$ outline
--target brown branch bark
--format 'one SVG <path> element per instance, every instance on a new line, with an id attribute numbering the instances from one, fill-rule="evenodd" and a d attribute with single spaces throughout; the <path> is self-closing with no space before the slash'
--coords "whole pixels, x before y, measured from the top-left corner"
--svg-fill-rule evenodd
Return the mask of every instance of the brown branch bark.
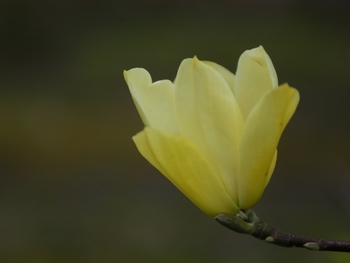
<path id="1" fill-rule="evenodd" d="M 317 251 L 327 251 L 350 252 L 350 241 L 341 241 L 325 239 L 311 238 L 299 236 L 283 232 L 270 226 L 264 222 L 260 220 L 252 210 L 248 210 L 246 211 L 241 211 L 235 215 L 225 214 L 220 214 L 214 219 L 222 225 L 236 232 L 241 233 L 248 234 L 265 241 L 269 243 L 285 247 L 299 247 Z"/>

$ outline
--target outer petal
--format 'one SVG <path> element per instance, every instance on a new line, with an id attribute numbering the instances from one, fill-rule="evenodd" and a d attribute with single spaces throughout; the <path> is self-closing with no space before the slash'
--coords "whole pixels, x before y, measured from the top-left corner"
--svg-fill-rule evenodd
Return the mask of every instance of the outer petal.
<path id="1" fill-rule="evenodd" d="M 239 201 L 239 207 L 242 209 L 249 209 L 259 200 L 272 173 L 273 164 L 272 163 L 280 137 L 287 123 L 294 112 L 299 101 L 299 92 L 285 84 L 278 88 L 274 89 L 267 93 L 252 111 L 247 120 L 245 128 L 243 133 L 239 151 L 239 179 L 238 183 Z"/>
<path id="2" fill-rule="evenodd" d="M 209 161 L 213 168 L 215 173 L 219 173 L 222 177 L 229 192 L 234 202 L 237 202 L 237 175 L 238 147 L 244 125 L 238 105 L 227 83 L 221 75 L 211 67 L 196 59 L 185 59 L 180 66 L 175 83 L 175 111 L 181 136 L 187 138 L 195 144 Z"/>
<path id="3" fill-rule="evenodd" d="M 195 145 L 191 142 L 179 136 L 165 133 L 146 127 L 143 131 L 137 134 L 133 139 L 142 155 L 163 174 L 181 191 L 194 203 L 209 216 L 214 217 L 218 214 L 223 212 L 228 213 L 234 213 L 240 210 L 229 196 L 224 186 L 220 177 L 212 168 L 207 160 Z"/>
<path id="4" fill-rule="evenodd" d="M 152 84 L 152 80 L 150 74 L 145 69 L 139 68 L 135 68 L 128 71 L 124 71 L 124 76 L 129 88 L 138 111 L 145 125 L 157 129 L 167 132 L 178 134 L 178 129 L 174 112 L 174 84 L 168 80 L 157 81 Z"/>
<path id="5" fill-rule="evenodd" d="M 268 173 L 266 177 L 264 189 L 267 186 L 274 171 L 277 159 L 277 150 L 275 150 L 275 153 L 270 166 Z"/>
<path id="6" fill-rule="evenodd" d="M 238 63 L 235 81 L 235 89 L 234 93 L 236 97 L 242 112 L 242 114 L 245 120 L 247 119 L 249 114 L 254 107 L 260 100 L 267 91 L 278 86 L 277 76 L 271 60 L 261 45 L 260 47 L 250 50 L 245 51 L 241 56 Z"/>
<path id="7" fill-rule="evenodd" d="M 224 67 L 216 63 L 209 61 L 201 61 L 207 65 L 211 66 L 213 68 L 222 75 L 222 76 L 229 85 L 232 92 L 232 93 L 234 92 L 235 78 L 234 74 L 230 71 Z"/>

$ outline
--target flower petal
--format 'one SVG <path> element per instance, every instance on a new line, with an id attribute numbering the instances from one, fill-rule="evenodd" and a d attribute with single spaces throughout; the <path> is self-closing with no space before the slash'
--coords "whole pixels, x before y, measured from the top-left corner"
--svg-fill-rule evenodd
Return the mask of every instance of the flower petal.
<path id="1" fill-rule="evenodd" d="M 245 51 L 241 56 L 238 63 L 235 81 L 235 88 L 234 93 L 240 107 L 243 116 L 246 121 L 250 112 L 267 91 L 278 86 L 278 79 L 273 65 L 268 55 L 261 45 L 260 47 L 250 50 Z"/>
<path id="2" fill-rule="evenodd" d="M 239 150 L 239 176 L 238 185 L 239 207 L 242 209 L 249 209 L 259 200 L 272 173 L 274 155 L 281 135 L 286 125 L 293 114 L 299 101 L 299 92 L 285 84 L 278 88 L 274 89 L 267 93 L 252 111 L 247 120 Z"/>
<path id="3" fill-rule="evenodd" d="M 195 145 L 191 142 L 179 136 L 162 132 L 146 127 L 143 131 L 134 136 L 133 139 L 138 149 L 142 155 L 164 175 L 181 191 L 194 203 L 209 216 L 214 217 L 220 213 L 236 213 L 239 209 L 228 194 L 219 175 L 214 171 L 207 160 Z"/>
<path id="4" fill-rule="evenodd" d="M 277 159 L 277 150 L 276 148 L 274 156 L 271 163 L 268 173 L 266 177 L 264 189 L 267 186 L 274 171 Z"/>
<path id="5" fill-rule="evenodd" d="M 219 173 L 223 178 L 226 187 L 234 202 L 237 202 L 237 175 L 238 147 L 244 124 L 238 105 L 227 83 L 221 75 L 211 67 L 201 62 L 196 57 L 193 59 L 186 59 L 181 64 L 175 82 L 175 112 L 181 136 L 187 138 L 195 144 L 209 161 L 213 168 L 215 173 Z"/>
<path id="6" fill-rule="evenodd" d="M 138 111 L 145 125 L 157 129 L 167 132 L 178 134 L 178 127 L 175 119 L 174 106 L 174 85 L 171 81 L 167 80 L 158 81 L 153 83 L 150 74 L 145 69 L 139 68 L 135 68 L 128 71 L 124 71 L 124 76 L 129 88 Z"/>
<path id="7" fill-rule="evenodd" d="M 222 75 L 222 76 L 228 84 L 230 87 L 232 94 L 234 91 L 235 77 L 233 73 L 224 67 L 216 63 L 209 61 L 201 61 L 207 65 L 211 66 L 213 68 Z"/>

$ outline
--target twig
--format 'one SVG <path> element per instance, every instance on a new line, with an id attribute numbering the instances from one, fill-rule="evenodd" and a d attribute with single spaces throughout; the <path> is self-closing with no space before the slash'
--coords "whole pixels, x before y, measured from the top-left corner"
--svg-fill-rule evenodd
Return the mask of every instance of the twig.
<path id="1" fill-rule="evenodd" d="M 285 247 L 299 247 L 317 251 L 327 251 L 350 252 L 350 242 L 346 241 L 340 241 L 324 239 L 310 238 L 304 237 L 282 232 L 268 225 L 257 217 L 254 211 L 250 209 L 246 211 L 241 211 L 233 215 L 223 213 L 219 215 L 214 219 L 222 225 L 236 232 L 241 233 L 248 234 L 265 241 L 269 243 Z"/>

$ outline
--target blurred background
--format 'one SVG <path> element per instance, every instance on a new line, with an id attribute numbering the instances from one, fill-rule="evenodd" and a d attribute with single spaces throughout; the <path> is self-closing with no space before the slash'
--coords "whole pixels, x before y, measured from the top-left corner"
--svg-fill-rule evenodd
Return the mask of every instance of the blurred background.
<path id="1" fill-rule="evenodd" d="M 255 210 L 264 221 L 284 231 L 307 236 L 350 240 L 350 84 L 350 2 L 346 0 L 326 1 L 259 0 L 233 1 L 15 1 L 3 0 L 0 5 L 0 262 L 64 262 L 68 263 L 111 262 L 215 262 L 219 263 L 244 262 L 349 262 L 350 256 L 345 254 L 281 248 L 229 231 L 204 214 L 166 180 L 159 172 L 143 159 L 130 138 L 143 128 L 122 75 L 124 69 L 143 67 L 151 72 L 153 79 L 174 79 L 178 67 L 182 59 L 196 55 L 201 59 L 214 61 L 235 72 L 238 59 L 242 51 L 263 45 L 274 63 L 280 83 L 287 82 L 300 91 L 301 99 L 298 109 L 285 131 L 280 143 L 277 166 L 271 181 Z"/>

